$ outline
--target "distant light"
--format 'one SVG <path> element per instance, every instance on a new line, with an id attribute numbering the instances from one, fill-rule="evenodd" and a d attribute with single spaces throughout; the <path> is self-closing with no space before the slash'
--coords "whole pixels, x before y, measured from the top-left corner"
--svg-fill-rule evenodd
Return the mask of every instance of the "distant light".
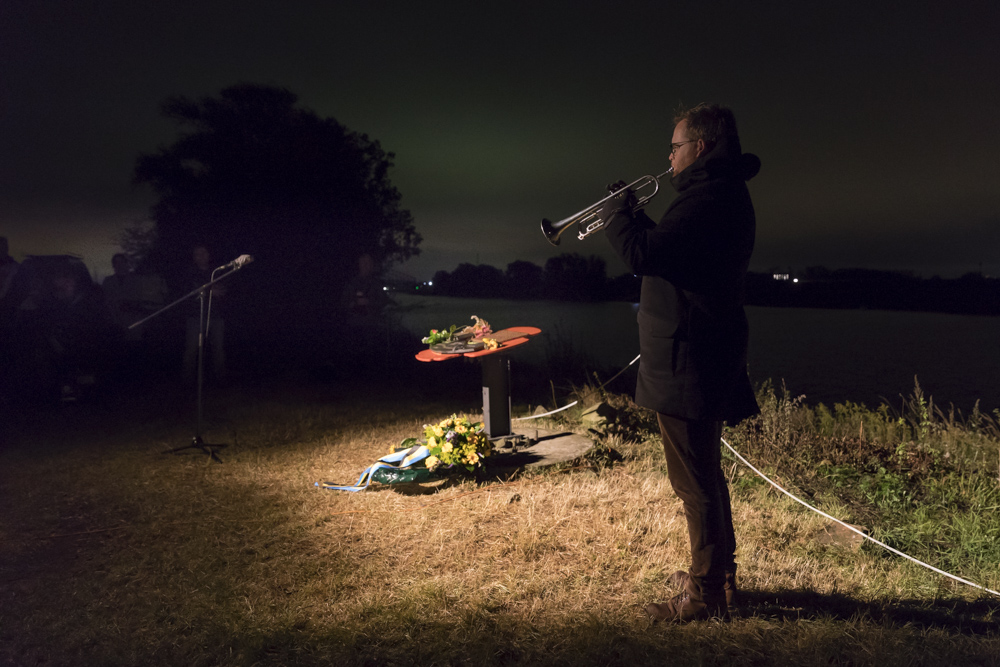
<path id="1" fill-rule="evenodd" d="M 388 286 L 384 286 L 383 289 L 383 291 L 389 291 L 389 290 Z"/>
<path id="2" fill-rule="evenodd" d="M 796 278 L 792 280 L 793 283 L 797 283 L 800 281 Z"/>
<path id="3" fill-rule="evenodd" d="M 786 273 L 782 274 L 783 273 L 777 273 L 773 274 L 773 279 L 777 281 L 785 281 L 789 280 L 790 276 Z"/>
<path id="4" fill-rule="evenodd" d="M 433 281 L 428 281 L 426 284 L 429 286 L 433 286 Z"/>

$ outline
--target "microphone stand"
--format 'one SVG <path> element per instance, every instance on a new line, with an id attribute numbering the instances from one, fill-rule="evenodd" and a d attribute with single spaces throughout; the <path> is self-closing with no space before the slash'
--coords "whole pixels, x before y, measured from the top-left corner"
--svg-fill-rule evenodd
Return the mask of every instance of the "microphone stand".
<path id="1" fill-rule="evenodd" d="M 162 453 L 174 453 L 188 449 L 199 449 L 208 454 L 211 459 L 222 464 L 216 450 L 224 448 L 226 444 L 213 444 L 205 443 L 202 438 L 203 412 L 203 376 L 204 339 L 207 333 L 207 325 L 205 303 L 205 294 L 211 286 L 229 277 L 244 266 L 249 260 L 243 262 L 235 261 L 214 271 L 210 281 L 200 286 L 166 306 L 128 327 L 129 331 L 156 317 L 177 305 L 197 295 L 199 302 L 199 321 L 197 367 L 197 418 L 195 434 L 189 444 L 166 450 Z M 231 268 L 228 272 L 214 278 L 214 272 L 224 268 Z M 210 311 L 210 292 L 209 294 L 209 315 Z"/>

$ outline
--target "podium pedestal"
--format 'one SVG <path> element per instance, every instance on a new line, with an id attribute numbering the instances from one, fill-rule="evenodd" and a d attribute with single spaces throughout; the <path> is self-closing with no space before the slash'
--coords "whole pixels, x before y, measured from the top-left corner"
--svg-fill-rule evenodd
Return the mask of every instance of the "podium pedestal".
<path id="1" fill-rule="evenodd" d="M 494 335 L 498 341 L 502 339 L 498 348 L 490 350 L 478 350 L 464 353 L 444 354 L 426 348 L 416 355 L 416 359 L 423 362 L 444 361 L 461 357 L 472 358 L 479 358 L 482 366 L 482 384 L 484 428 L 490 440 L 504 439 L 513 436 L 511 424 L 510 365 L 507 353 L 512 348 L 527 343 L 531 337 L 542 331 L 536 327 L 512 327 L 498 332 Z"/>
<path id="2" fill-rule="evenodd" d="M 485 430 L 490 439 L 494 439 L 511 435 L 510 365 L 507 356 L 495 355 L 482 358 L 482 376 L 483 410 Z"/>

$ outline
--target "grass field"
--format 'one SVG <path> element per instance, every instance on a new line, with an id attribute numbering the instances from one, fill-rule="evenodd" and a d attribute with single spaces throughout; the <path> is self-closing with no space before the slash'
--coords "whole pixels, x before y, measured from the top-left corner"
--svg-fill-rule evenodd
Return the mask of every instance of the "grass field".
<path id="1" fill-rule="evenodd" d="M 642 612 L 645 603 L 671 595 L 667 577 L 687 564 L 687 535 L 681 508 L 666 479 L 662 452 L 646 415 L 623 397 L 580 390 L 587 402 L 603 398 L 619 412 L 601 428 L 593 454 L 580 461 L 503 480 L 471 480 L 421 487 L 374 487 L 358 495 L 317 489 L 316 480 L 352 483 L 362 470 L 404 438 L 419 435 L 423 425 L 457 412 L 476 413 L 475 400 L 419 398 L 421 393 L 294 383 L 208 392 L 205 441 L 224 444 L 219 465 L 199 450 L 163 454 L 192 438 L 191 404 L 166 392 L 18 413 L 7 420 L 0 475 L 0 663 L 16 665 L 554 664 L 911 665 L 1000 665 L 1000 599 L 947 579 L 873 547 L 828 540 L 829 522 L 783 497 L 729 457 L 744 604 L 729 622 L 651 625 Z M 736 448 L 797 494 L 912 555 L 990 588 L 1000 589 L 1000 490 L 996 420 L 986 415 L 959 418 L 938 412 L 917 392 L 901 410 L 809 406 L 764 386 L 761 417 L 725 435 Z M 558 426 L 584 430 L 572 410 Z"/>

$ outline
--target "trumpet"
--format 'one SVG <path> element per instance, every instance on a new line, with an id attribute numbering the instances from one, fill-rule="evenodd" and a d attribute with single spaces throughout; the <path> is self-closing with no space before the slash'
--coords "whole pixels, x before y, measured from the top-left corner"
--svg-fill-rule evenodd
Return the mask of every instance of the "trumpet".
<path id="1" fill-rule="evenodd" d="M 672 167 L 657 176 L 645 175 L 622 188 L 615 190 L 611 194 L 588 207 L 556 223 L 544 218 L 541 222 L 541 229 L 547 240 L 553 245 L 559 245 L 559 238 L 562 233 L 575 223 L 579 225 L 578 239 L 582 240 L 605 226 L 599 215 L 601 209 L 606 202 L 619 194 L 624 189 L 632 189 L 635 194 L 641 190 L 652 188 L 650 192 L 638 197 L 632 209 L 634 211 L 640 209 L 656 195 L 659 189 L 659 180 L 673 171 Z"/>

